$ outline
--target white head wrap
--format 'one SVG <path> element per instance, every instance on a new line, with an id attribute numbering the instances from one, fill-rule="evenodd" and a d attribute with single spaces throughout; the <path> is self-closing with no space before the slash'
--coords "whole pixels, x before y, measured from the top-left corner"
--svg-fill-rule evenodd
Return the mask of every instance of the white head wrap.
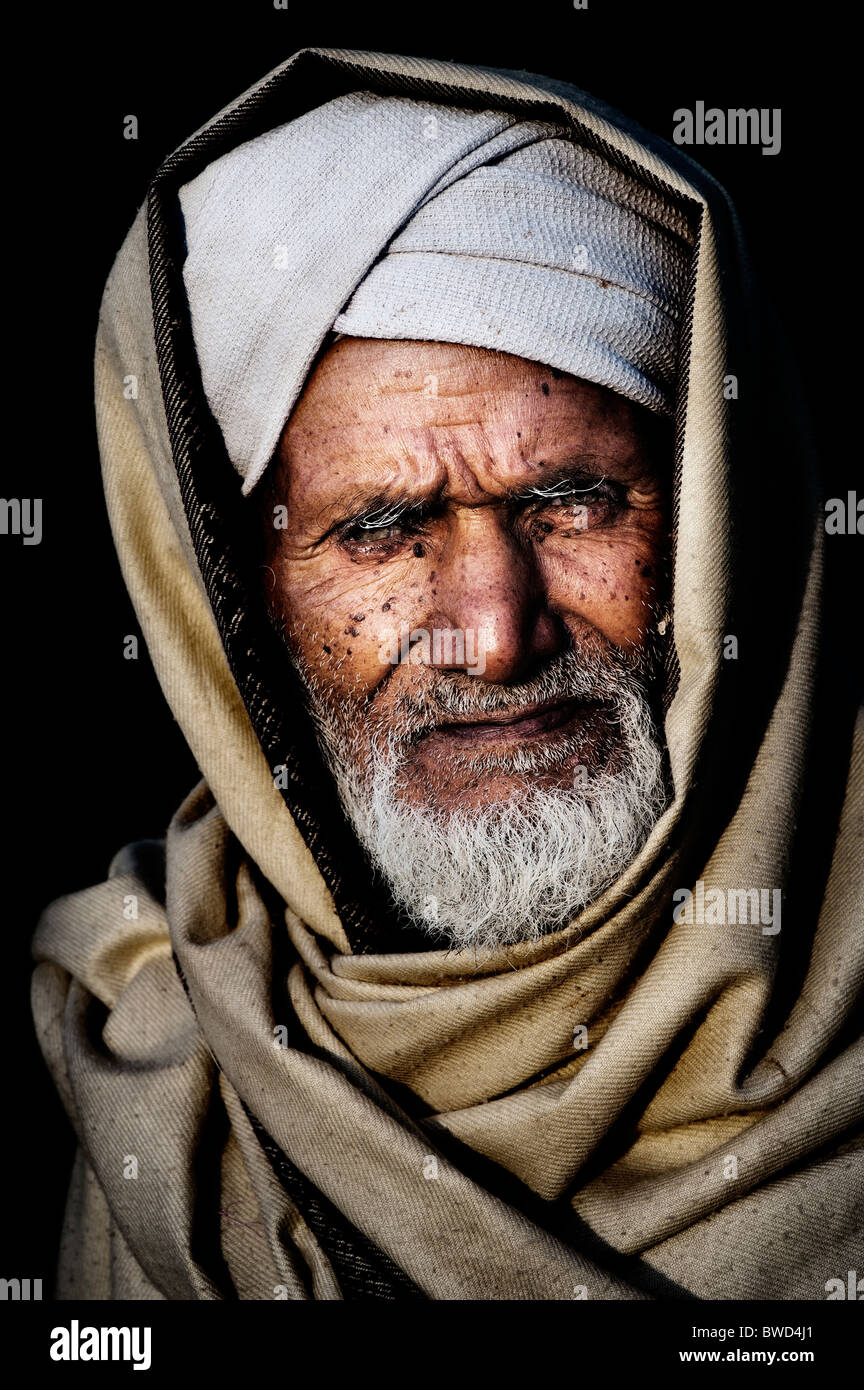
<path id="1" fill-rule="evenodd" d="M 672 410 L 679 322 L 689 268 L 691 237 L 684 217 L 672 202 L 577 143 L 555 124 L 360 91 L 339 97 L 217 159 L 180 191 L 188 249 L 184 275 L 204 390 L 247 494 L 263 475 L 321 344 L 331 331 L 361 337 L 449 341 L 512 353 L 603 385 L 661 414 Z"/>

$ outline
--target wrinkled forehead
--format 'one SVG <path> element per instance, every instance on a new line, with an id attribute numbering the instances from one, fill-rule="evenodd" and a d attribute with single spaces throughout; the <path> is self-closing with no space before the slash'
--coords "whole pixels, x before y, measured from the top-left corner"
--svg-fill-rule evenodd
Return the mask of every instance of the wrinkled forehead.
<path id="1" fill-rule="evenodd" d="M 421 434 L 432 429 L 457 436 L 463 430 L 501 427 L 514 430 L 526 453 L 530 440 L 546 427 L 564 427 L 581 436 L 599 429 L 627 437 L 650 433 L 653 425 L 665 436 L 666 420 L 617 392 L 590 381 L 515 355 L 443 342 L 343 338 L 324 354 L 311 373 L 283 430 L 280 447 L 295 448 L 329 430 L 337 439 L 358 429 Z"/>

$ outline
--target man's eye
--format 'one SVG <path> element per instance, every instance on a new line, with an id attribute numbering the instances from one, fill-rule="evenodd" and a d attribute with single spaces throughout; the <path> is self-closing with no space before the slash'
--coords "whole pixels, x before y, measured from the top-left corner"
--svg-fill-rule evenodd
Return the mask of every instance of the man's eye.
<path id="1" fill-rule="evenodd" d="M 387 553 L 395 551 L 407 543 L 419 533 L 420 523 L 404 516 L 400 518 L 384 519 L 380 522 L 354 522 L 347 525 L 338 533 L 339 543 L 356 554 L 369 553 Z"/>
<path id="2" fill-rule="evenodd" d="M 561 496 L 543 500 L 538 505 L 544 509 L 549 508 L 556 510 L 566 509 L 572 509 L 575 504 L 573 496 L 565 497 Z"/>
<path id="3" fill-rule="evenodd" d="M 358 525 L 352 526 L 344 534 L 344 538 L 356 543 L 374 543 L 396 539 L 404 533 L 404 526 L 396 523 L 373 527 Z"/>
<path id="4" fill-rule="evenodd" d="M 535 497 L 527 503 L 527 515 L 532 524 L 546 534 L 555 529 L 565 528 L 577 533 L 612 520 L 621 509 L 623 498 L 620 491 L 606 481 L 600 487 L 545 497 Z"/>

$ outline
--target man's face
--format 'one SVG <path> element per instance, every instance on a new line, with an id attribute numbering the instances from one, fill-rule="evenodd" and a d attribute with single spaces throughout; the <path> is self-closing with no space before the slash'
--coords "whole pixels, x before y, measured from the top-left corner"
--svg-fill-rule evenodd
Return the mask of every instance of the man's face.
<path id="1" fill-rule="evenodd" d="M 624 757 L 616 684 L 645 669 L 666 560 L 665 433 L 648 413 L 606 389 L 506 354 L 440 343 L 344 339 L 322 356 L 284 430 L 262 511 L 268 600 L 309 688 L 316 712 L 332 724 L 329 750 L 370 774 L 372 756 L 389 757 L 399 807 L 460 824 L 485 809 L 517 804 L 537 788 L 565 794 L 620 770 Z"/>

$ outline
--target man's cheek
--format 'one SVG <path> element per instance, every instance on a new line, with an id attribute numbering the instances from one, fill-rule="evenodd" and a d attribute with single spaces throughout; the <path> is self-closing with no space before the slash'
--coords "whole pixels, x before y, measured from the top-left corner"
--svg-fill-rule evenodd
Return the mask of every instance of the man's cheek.
<path id="1" fill-rule="evenodd" d="M 283 577 L 281 596 L 293 642 L 310 671 L 320 680 L 369 692 L 404 658 L 408 635 L 422 625 L 426 593 L 416 568 L 402 564 L 376 566 L 372 572 L 364 575 L 359 566 L 328 573 L 306 571 L 300 583 Z"/>
<path id="2" fill-rule="evenodd" d="M 633 537 L 619 543 L 583 542 L 568 556 L 559 556 L 549 568 L 548 589 L 550 601 L 564 616 L 573 615 L 591 624 L 617 645 L 626 646 L 641 641 L 652 620 L 658 597 L 660 565 L 656 548 L 646 537 Z"/>

